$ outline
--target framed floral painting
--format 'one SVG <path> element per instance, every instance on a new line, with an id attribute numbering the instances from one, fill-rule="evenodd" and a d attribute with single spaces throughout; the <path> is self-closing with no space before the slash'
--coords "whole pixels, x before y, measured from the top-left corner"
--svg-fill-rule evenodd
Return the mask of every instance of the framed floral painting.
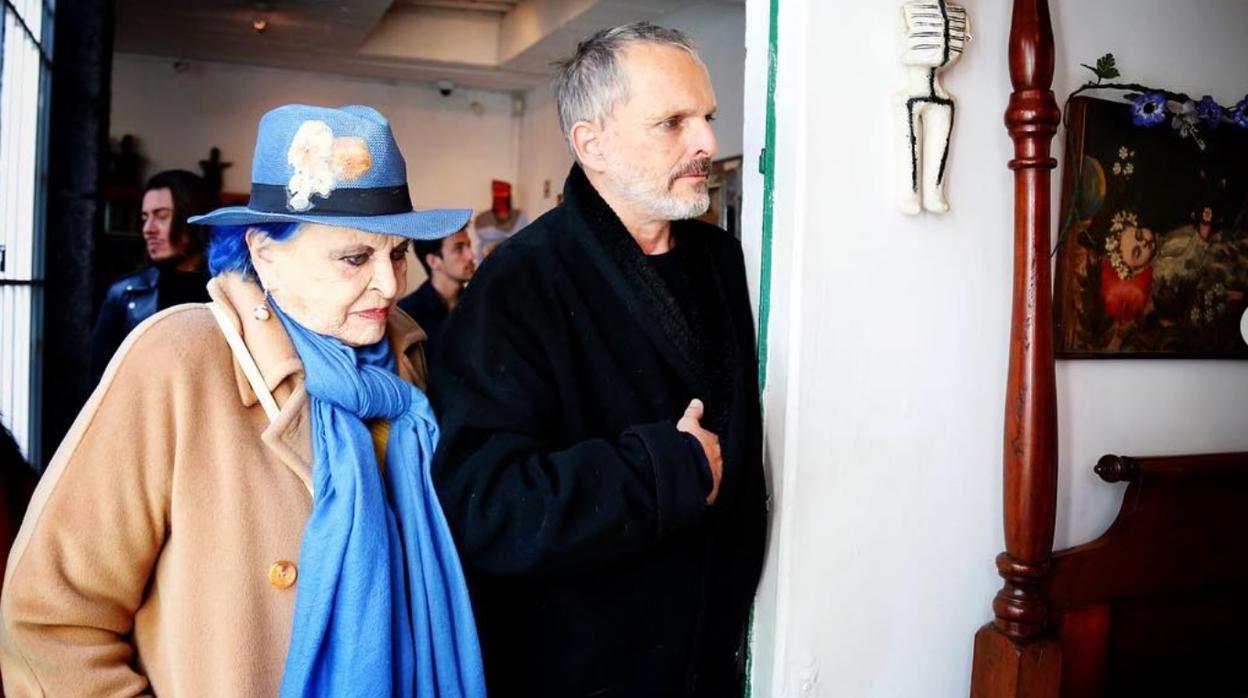
<path id="1" fill-rule="evenodd" d="M 1239 327 L 1248 305 L 1248 98 L 1232 108 L 1219 107 L 1211 98 L 1198 101 L 1146 91 L 1119 102 L 1079 96 L 1070 100 L 1066 111 L 1067 145 L 1064 164 L 1055 285 L 1055 349 L 1059 358 L 1248 358 L 1248 349 Z"/>

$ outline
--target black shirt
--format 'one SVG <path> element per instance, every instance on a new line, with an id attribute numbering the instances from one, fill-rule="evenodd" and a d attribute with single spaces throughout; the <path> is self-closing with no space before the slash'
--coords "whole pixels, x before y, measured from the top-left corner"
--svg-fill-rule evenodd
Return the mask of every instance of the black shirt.
<path id="1" fill-rule="evenodd" d="M 695 304 L 699 304 L 703 299 L 696 293 L 694 285 L 690 278 L 688 256 L 680 245 L 676 244 L 672 249 L 665 253 L 647 256 L 646 258 L 663 279 L 669 291 L 677 302 L 687 321 L 691 321 L 695 311 Z"/>
<path id="2" fill-rule="evenodd" d="M 441 328 L 449 312 L 449 308 L 446 302 L 432 285 L 431 281 L 426 280 L 415 292 L 399 301 L 399 307 L 414 319 L 429 337 L 425 345 L 426 364 L 432 365 L 437 348 Z"/>
<path id="3" fill-rule="evenodd" d="M 162 268 L 157 283 L 157 310 L 162 310 L 176 305 L 188 303 L 202 303 L 210 300 L 206 288 L 209 278 L 206 271 L 200 270 L 188 272 Z"/>
<path id="4" fill-rule="evenodd" d="M 673 231 L 673 248 L 668 252 L 644 257 L 662 278 L 664 283 L 693 332 L 698 335 L 704 347 L 717 346 L 724 341 L 723 323 L 725 322 L 724 311 L 717 302 L 718 292 L 714 280 L 704 273 L 700 273 L 699 260 L 690 245 L 681 245 L 679 237 Z M 693 356 L 690 360 L 705 363 L 707 357 Z M 716 369 L 712 366 L 703 366 L 710 372 Z"/>

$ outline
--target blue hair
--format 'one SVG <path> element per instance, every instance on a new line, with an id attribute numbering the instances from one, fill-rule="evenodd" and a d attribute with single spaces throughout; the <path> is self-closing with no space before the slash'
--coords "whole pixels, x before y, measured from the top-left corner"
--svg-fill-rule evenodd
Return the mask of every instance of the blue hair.
<path id="1" fill-rule="evenodd" d="M 245 225 L 214 226 L 207 254 L 207 262 L 210 274 L 214 276 L 224 272 L 239 272 L 246 278 L 254 278 L 255 274 L 245 237 L 249 230 L 258 230 L 274 241 L 282 241 L 293 236 L 300 224 L 296 222 L 271 222 Z"/>

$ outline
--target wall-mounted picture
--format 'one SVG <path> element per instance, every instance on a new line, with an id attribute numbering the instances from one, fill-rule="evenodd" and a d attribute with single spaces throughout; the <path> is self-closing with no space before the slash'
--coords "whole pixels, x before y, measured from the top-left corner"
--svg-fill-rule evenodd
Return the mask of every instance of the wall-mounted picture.
<path id="1" fill-rule="evenodd" d="M 1066 118 L 1068 136 L 1060 216 L 1055 287 L 1055 349 L 1059 358 L 1248 358 L 1248 348 L 1238 326 L 1248 304 L 1248 127 L 1229 118 L 1204 119 L 1198 111 L 1171 114 L 1159 107 L 1160 118 L 1149 112 L 1149 95 L 1136 95 L 1134 103 L 1079 97 L 1069 102 Z"/>

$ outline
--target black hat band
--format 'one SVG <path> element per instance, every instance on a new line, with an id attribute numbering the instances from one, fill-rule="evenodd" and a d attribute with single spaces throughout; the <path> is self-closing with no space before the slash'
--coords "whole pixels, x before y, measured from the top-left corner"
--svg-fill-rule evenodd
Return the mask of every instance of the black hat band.
<path id="1" fill-rule="evenodd" d="M 333 190 L 327 198 L 314 193 L 311 198 L 311 207 L 304 211 L 295 211 L 288 206 L 289 194 L 286 186 L 253 183 L 248 208 L 257 211 L 270 213 L 349 217 L 399 214 L 412 212 L 413 208 L 408 187 L 404 185 L 370 188 L 341 188 Z"/>

